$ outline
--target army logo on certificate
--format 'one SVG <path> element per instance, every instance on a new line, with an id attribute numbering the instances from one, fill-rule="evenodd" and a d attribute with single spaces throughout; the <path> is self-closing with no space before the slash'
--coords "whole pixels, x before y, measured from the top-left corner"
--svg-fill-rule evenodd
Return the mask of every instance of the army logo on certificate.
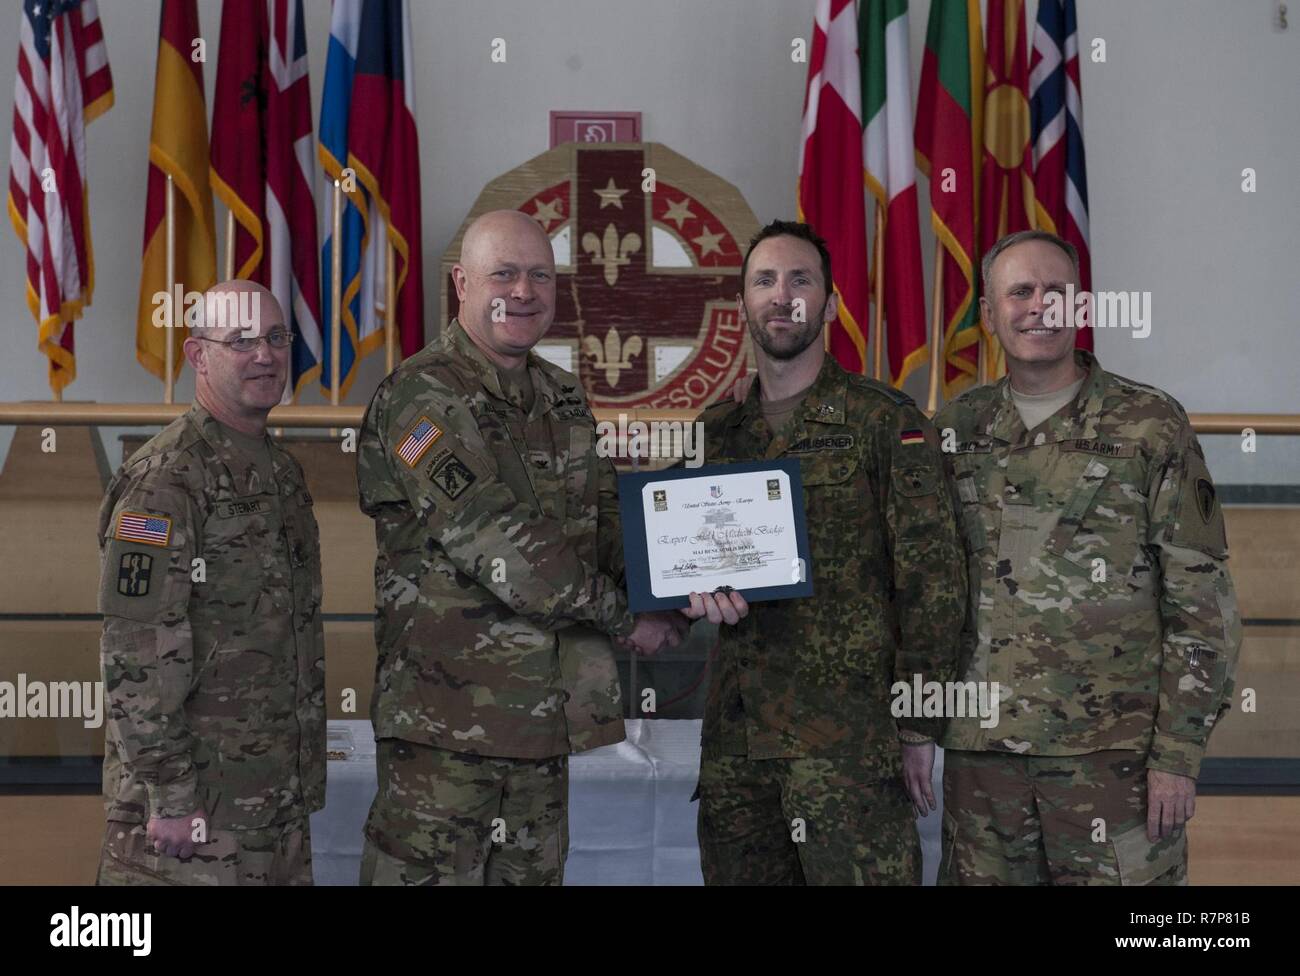
<path id="1" fill-rule="evenodd" d="M 667 511 L 666 491 L 662 490 L 655 490 L 653 493 L 654 511 Z"/>
<path id="2" fill-rule="evenodd" d="M 781 494 L 780 483 L 778 479 L 769 479 L 767 482 L 768 497 L 769 501 L 781 500 Z"/>

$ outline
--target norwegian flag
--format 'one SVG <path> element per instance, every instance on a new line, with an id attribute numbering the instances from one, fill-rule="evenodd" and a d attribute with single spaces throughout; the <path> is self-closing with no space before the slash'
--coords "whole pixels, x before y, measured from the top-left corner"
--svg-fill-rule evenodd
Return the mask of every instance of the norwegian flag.
<path id="1" fill-rule="evenodd" d="M 318 373 L 322 352 L 320 293 L 315 203 L 311 183 L 314 149 L 305 27 L 301 0 L 226 0 L 223 11 L 211 156 L 211 180 L 217 194 L 236 217 L 235 276 L 261 282 L 275 295 L 295 336 L 291 378 L 294 395 Z"/>
<path id="2" fill-rule="evenodd" d="M 94 281 L 86 173 L 85 126 L 111 107 L 115 96 L 96 0 L 25 0 L 20 25 L 20 41 L 14 100 L 8 209 L 14 228 L 27 250 L 27 300 L 38 325 L 38 347 L 49 359 L 49 382 L 56 395 L 76 377 L 72 323 L 91 302 Z"/>
<path id="3" fill-rule="evenodd" d="M 1082 289 L 1091 291 L 1091 267 L 1089 241 L 1089 213 L 1083 135 L 1077 25 L 1074 0 L 1040 0 L 1029 77 L 1029 93 L 1033 150 L 1036 226 L 1054 233 L 1077 247 Z M 1092 329 L 1077 329 L 1076 346 L 1092 349 Z"/>

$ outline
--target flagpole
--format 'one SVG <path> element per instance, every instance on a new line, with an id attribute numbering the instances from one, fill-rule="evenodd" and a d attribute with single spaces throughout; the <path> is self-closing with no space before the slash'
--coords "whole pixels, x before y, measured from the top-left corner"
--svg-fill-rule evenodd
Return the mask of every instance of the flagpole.
<path id="1" fill-rule="evenodd" d="M 174 290 L 175 264 L 174 189 L 173 176 L 169 173 L 166 178 L 165 199 L 165 272 L 168 302 L 171 307 L 171 313 L 167 326 L 164 357 L 164 403 L 171 405 L 174 401 L 174 338 L 171 330 L 180 327 L 179 322 L 183 321 L 176 306 Z"/>
<path id="2" fill-rule="evenodd" d="M 227 209 L 225 259 L 225 271 L 224 280 L 230 280 L 234 278 L 235 243 L 236 228 L 234 210 Z"/>
<path id="3" fill-rule="evenodd" d="M 938 411 L 938 393 L 941 380 L 941 360 L 943 344 L 943 284 L 944 252 L 942 241 L 936 239 L 935 250 L 934 275 L 931 300 L 932 310 L 928 411 L 931 416 Z"/>
<path id="4" fill-rule="evenodd" d="M 330 370 L 330 403 L 338 406 L 339 398 L 341 341 L 342 261 L 341 239 L 342 217 L 342 192 L 340 182 L 335 179 L 333 193 L 331 253 L 331 263 Z M 331 430 L 331 436 L 337 436 L 337 430 Z"/>
<path id="5" fill-rule="evenodd" d="M 875 306 L 873 322 L 874 348 L 874 379 L 883 382 L 883 299 L 884 291 L 883 284 L 884 262 L 883 249 L 885 212 L 878 200 L 875 211 L 874 295 Z"/>
<path id="6" fill-rule="evenodd" d="M 385 329 L 386 373 L 391 373 L 396 365 L 396 328 L 395 323 L 396 301 L 396 289 L 394 263 L 395 251 L 390 241 L 386 250 L 386 298 Z"/>

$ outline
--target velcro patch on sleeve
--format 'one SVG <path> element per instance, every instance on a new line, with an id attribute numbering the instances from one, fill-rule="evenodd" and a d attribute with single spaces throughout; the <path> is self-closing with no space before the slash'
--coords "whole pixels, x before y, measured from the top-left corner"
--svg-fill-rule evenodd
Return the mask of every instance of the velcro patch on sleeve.
<path id="1" fill-rule="evenodd" d="M 409 467 L 414 468 L 429 449 L 444 432 L 425 416 L 421 416 L 396 447 L 396 455 Z"/>
<path id="2" fill-rule="evenodd" d="M 160 547 L 167 547 L 170 541 L 172 524 L 171 518 L 163 516 L 125 510 L 119 513 L 114 530 L 114 538 L 120 541 L 133 542 Z"/>
<path id="3" fill-rule="evenodd" d="M 429 472 L 429 476 L 436 486 L 453 501 L 457 498 L 476 480 L 476 476 L 464 462 L 453 453 L 443 459 Z"/>
<path id="4" fill-rule="evenodd" d="M 900 431 L 899 437 L 900 444 L 905 445 L 924 443 L 925 439 L 923 431 L 919 428 L 912 428 Z"/>
<path id="5" fill-rule="evenodd" d="M 120 558 L 118 569 L 117 591 L 120 595 L 130 597 L 143 597 L 149 593 L 153 557 L 143 552 L 124 552 Z"/>

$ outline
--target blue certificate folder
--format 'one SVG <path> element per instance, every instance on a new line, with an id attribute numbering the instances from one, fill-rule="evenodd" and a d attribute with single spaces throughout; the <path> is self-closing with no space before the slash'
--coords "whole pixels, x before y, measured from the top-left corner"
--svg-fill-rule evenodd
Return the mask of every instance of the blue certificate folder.
<path id="1" fill-rule="evenodd" d="M 634 612 L 681 608 L 690 605 L 687 596 L 656 597 L 651 590 L 648 546 L 643 505 L 643 489 L 647 483 L 692 479 L 706 479 L 714 475 L 766 471 L 782 471 L 788 476 L 791 488 L 791 502 L 798 555 L 803 561 L 804 570 L 801 581 L 753 588 L 735 587 L 749 603 L 809 596 L 813 594 L 812 574 L 813 570 L 808 543 L 800 464 L 795 458 L 700 466 L 694 469 L 678 467 L 652 472 L 641 472 L 619 475 L 618 482 L 629 608 Z"/>

